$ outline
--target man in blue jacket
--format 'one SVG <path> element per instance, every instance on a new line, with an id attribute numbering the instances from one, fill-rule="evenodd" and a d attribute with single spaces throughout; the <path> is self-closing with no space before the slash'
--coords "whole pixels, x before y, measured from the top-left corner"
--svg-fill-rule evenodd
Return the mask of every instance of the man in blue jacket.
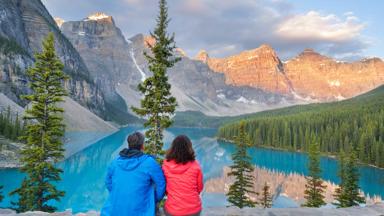
<path id="1" fill-rule="evenodd" d="M 112 162 L 108 168 L 108 171 L 105 183 L 109 193 L 108 199 L 101 211 L 101 216 L 154 216 L 155 214 L 156 203 L 162 200 L 165 192 L 165 179 L 161 168 L 153 157 L 142 152 L 144 143 L 144 135 L 138 132 L 135 132 L 128 137 L 128 149 L 124 149 L 120 152 L 120 156 Z"/>

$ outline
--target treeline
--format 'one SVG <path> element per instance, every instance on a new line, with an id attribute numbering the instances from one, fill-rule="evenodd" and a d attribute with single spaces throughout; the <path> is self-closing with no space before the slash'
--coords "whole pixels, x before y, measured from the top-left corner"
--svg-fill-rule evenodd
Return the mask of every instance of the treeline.
<path id="1" fill-rule="evenodd" d="M 20 137 L 23 133 L 25 129 L 25 125 L 22 123 L 25 122 L 21 120 L 18 113 L 17 112 L 14 118 L 11 113 L 11 109 L 8 105 L 7 109 L 0 111 L 0 135 L 4 136 L 4 137 L 14 141 L 18 141 L 18 137 Z"/>
<path id="2" fill-rule="evenodd" d="M 7 55 L 10 54 L 19 54 L 28 55 L 28 53 L 14 40 L 10 39 L 0 36 L 0 51 Z"/>
<path id="3" fill-rule="evenodd" d="M 329 154 L 337 154 L 341 152 L 351 152 L 351 150 L 356 150 L 358 154 L 358 159 L 362 162 L 384 167 L 384 87 L 380 87 L 374 91 L 353 99 L 341 102 L 303 106 L 282 109 L 281 111 L 266 112 L 262 115 L 259 114 L 246 121 L 246 129 L 254 145 L 268 147 L 298 151 L 308 151 L 312 138 L 319 144 L 321 152 Z M 238 135 L 238 128 L 239 123 L 232 123 L 219 128 L 218 138 L 230 140 L 233 137 Z"/>

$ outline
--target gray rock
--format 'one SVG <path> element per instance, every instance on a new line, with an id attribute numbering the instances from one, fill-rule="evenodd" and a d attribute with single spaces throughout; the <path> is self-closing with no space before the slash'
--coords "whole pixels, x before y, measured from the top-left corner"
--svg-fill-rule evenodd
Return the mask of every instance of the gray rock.
<path id="1" fill-rule="evenodd" d="M 81 21 L 71 21 L 62 23 L 61 30 L 77 50 L 80 54 L 85 63 L 89 69 L 91 78 L 97 83 L 98 89 L 105 97 L 106 103 L 114 108 L 114 112 L 119 116 L 127 114 L 127 105 L 132 105 L 132 100 L 138 101 L 140 96 L 135 89 L 141 78 L 133 61 L 132 54 L 132 49 L 115 23 L 111 16 L 102 15 L 105 18 L 97 19 L 91 19 L 87 18 Z M 128 90 L 133 89 L 135 97 L 129 96 L 124 101 L 119 93 L 116 89 L 120 84 L 128 86 Z"/>
<path id="2" fill-rule="evenodd" d="M 64 84 L 72 98 L 100 115 L 105 112 L 104 101 L 104 97 L 98 90 L 90 77 L 88 69 L 77 51 L 68 40 L 61 32 L 53 19 L 40 0 L 0 0 L 0 38 L 9 48 L 0 50 L 0 91 L 20 105 L 25 106 L 27 102 L 20 98 L 20 95 L 29 93 L 29 91 L 25 74 L 26 68 L 32 65 L 34 60 L 33 55 L 36 51 L 41 51 L 41 42 L 49 32 L 53 32 L 55 36 L 55 47 L 58 55 L 66 67 L 64 71 L 72 78 Z"/>
<path id="3" fill-rule="evenodd" d="M 177 111 L 185 111 L 189 110 L 196 111 L 200 111 L 208 115 L 220 116 L 227 115 L 236 115 L 264 110 L 288 105 L 290 103 L 297 103 L 292 98 L 278 94 L 270 93 L 258 89 L 247 87 L 238 87 L 226 84 L 224 74 L 213 72 L 205 63 L 186 57 L 179 48 L 177 54 L 181 57 L 181 61 L 168 71 L 169 81 L 172 86 L 172 94 L 177 98 L 178 104 Z M 141 34 L 139 34 L 129 39 L 134 53 L 135 61 L 147 77 L 152 73 L 148 69 L 148 64 L 144 57 L 143 52 L 151 53 L 145 43 L 150 39 Z M 132 98 L 130 93 L 126 98 Z M 134 101 L 135 105 L 140 103 Z"/>
<path id="4" fill-rule="evenodd" d="M 123 98 L 128 107 L 140 105 L 141 94 L 137 91 L 137 85 L 152 73 L 148 69 L 148 64 L 143 54 L 144 52 L 151 53 L 146 42 L 152 42 L 150 37 L 139 34 L 126 41 L 120 30 L 115 24 L 112 17 L 104 14 L 97 14 L 92 16 L 100 15 L 100 19 L 93 19 L 87 18 L 80 21 L 71 21 L 62 23 L 61 30 L 73 44 L 84 60 L 91 72 L 91 76 L 99 83 L 100 88 L 112 104 L 115 97 L 119 95 Z M 290 99 L 278 94 L 268 93 L 261 90 L 252 88 L 231 86 L 226 84 L 224 75 L 219 73 L 214 72 L 204 63 L 189 58 L 185 56 L 182 50 L 178 49 L 177 54 L 183 59 L 169 70 L 169 81 L 172 86 L 172 94 L 177 98 L 178 104 L 178 111 L 185 111 L 189 110 L 200 111 L 209 115 L 235 115 L 263 110 L 271 107 L 288 105 L 283 102 Z"/>
<path id="5" fill-rule="evenodd" d="M 8 209 L 0 209 L 0 215 L 14 215 L 15 213 L 15 211 Z"/>
<path id="6" fill-rule="evenodd" d="M 228 215 L 247 215 L 270 216 L 295 216 L 299 215 L 312 216 L 363 216 L 377 216 L 384 215 L 384 203 L 380 203 L 371 206 L 363 207 L 355 207 L 335 209 L 315 208 L 293 208 L 277 209 L 279 208 L 271 209 L 263 209 L 251 208 L 239 209 L 234 207 L 226 208 L 225 207 L 219 208 L 209 208 L 204 210 L 202 215 L 219 216 Z"/>

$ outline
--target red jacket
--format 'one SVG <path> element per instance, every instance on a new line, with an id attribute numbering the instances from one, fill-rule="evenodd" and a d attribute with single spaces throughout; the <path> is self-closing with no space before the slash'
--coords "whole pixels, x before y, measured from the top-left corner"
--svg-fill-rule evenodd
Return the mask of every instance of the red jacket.
<path id="1" fill-rule="evenodd" d="M 167 199 L 165 202 L 165 208 L 167 212 L 173 215 L 188 215 L 198 213 L 202 208 L 201 202 L 200 195 L 203 189 L 203 177 L 201 169 L 199 164 L 196 160 L 192 162 L 188 162 L 187 164 L 178 164 L 173 161 L 169 161 L 165 160 L 162 166 L 166 180 L 166 189 Z"/>

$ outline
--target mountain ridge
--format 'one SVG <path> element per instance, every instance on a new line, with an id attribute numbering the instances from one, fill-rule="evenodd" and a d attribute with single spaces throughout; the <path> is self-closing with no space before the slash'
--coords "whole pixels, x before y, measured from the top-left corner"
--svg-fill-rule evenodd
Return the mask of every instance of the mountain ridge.
<path id="1" fill-rule="evenodd" d="M 105 19 L 114 20 L 109 15 L 101 14 L 102 19 L 89 20 L 85 19 L 78 21 L 68 21 L 61 24 L 61 30 L 76 48 L 83 58 L 87 66 L 92 72 L 91 76 L 97 80 L 96 82 L 105 82 L 111 80 L 105 84 L 101 83 L 101 89 L 107 96 L 107 103 L 109 97 L 114 94 L 120 96 L 125 102 L 128 108 L 127 112 L 134 114 L 128 107 L 140 105 L 141 94 L 137 90 L 137 85 L 152 73 L 148 69 L 148 63 L 143 54 L 145 52 L 150 53 L 149 46 L 155 43 L 154 39 L 149 36 L 138 34 L 128 39 L 126 39 L 114 22 L 106 22 Z M 185 56 L 185 52 L 179 48 L 175 52 L 182 59 L 174 67 L 169 69 L 168 73 L 170 82 L 172 86 L 172 94 L 176 96 L 179 105 L 177 111 L 185 111 L 190 110 L 201 111 L 209 115 L 236 115 L 245 112 L 251 113 L 271 107 L 285 106 L 285 102 L 279 94 L 272 93 L 246 87 L 236 87 L 225 84 L 223 75 L 211 71 L 208 66 Z M 116 68 L 121 68 L 117 73 Z M 108 86 L 108 90 L 102 89 Z M 107 77 L 102 77 L 103 73 Z M 289 101 L 289 97 L 285 100 Z"/>
<path id="2" fill-rule="evenodd" d="M 309 48 L 304 50 L 296 56 L 286 61 L 282 62 L 271 46 L 264 44 L 257 48 L 241 52 L 237 54 L 222 58 L 210 58 L 206 51 L 200 51 L 195 58 L 196 59 L 208 64 L 213 71 L 225 74 L 226 78 L 226 83 L 238 86 L 247 86 L 255 88 L 260 88 L 268 91 L 277 92 L 287 95 L 293 95 L 299 98 L 308 98 L 309 100 L 330 101 L 346 99 L 368 91 L 384 83 L 384 61 L 378 57 L 367 58 L 352 62 L 341 62 L 327 56 L 322 55 Z"/>
<path id="3" fill-rule="evenodd" d="M 43 35 L 50 30 L 56 32 L 58 53 L 72 78 L 66 86 L 74 99 L 104 119 L 124 124 L 137 121 L 130 107 L 140 105 L 141 94 L 137 90 L 137 85 L 151 74 L 143 52 L 150 52 L 147 45 L 156 42 L 149 36 L 139 34 L 128 39 L 123 34 L 114 21 L 113 17 L 101 12 L 91 14 L 79 21 L 65 21 L 59 18 L 53 19 L 40 0 L 23 1 L 19 0 L 7 1 L 2 0 L 4 8 L 14 10 L 11 17 L 19 22 L 2 21 L 3 29 L 10 29 L 4 33 L 0 31 L 0 36 L 14 40 L 16 45 L 22 48 L 15 55 L 4 54 L 3 60 L 6 64 L 0 68 L 2 82 L 0 88 L 7 96 L 21 105 L 26 105 L 18 98 L 22 94 L 28 92 L 24 70 L 33 63 L 30 50 L 38 48 Z M 203 113 L 210 116 L 234 116 L 303 103 L 320 102 L 344 99 L 359 93 L 367 91 L 383 82 L 381 73 L 369 72 L 370 68 L 381 67 L 381 59 L 376 59 L 363 61 L 355 67 L 364 69 L 364 74 L 352 84 L 331 75 L 317 85 L 312 81 L 325 77 L 315 75 L 307 76 L 295 62 L 304 61 L 309 55 L 316 59 L 316 54 L 309 49 L 302 56 L 298 55 L 298 61 L 282 62 L 276 53 L 270 45 L 263 45 L 258 48 L 224 59 L 216 58 L 210 58 L 207 52 L 203 52 L 196 58 L 189 58 L 181 48 L 176 49 L 176 55 L 180 56 L 182 60 L 169 70 L 169 80 L 172 86 L 172 92 L 176 97 L 179 103 L 178 112 L 190 111 Z M 343 89 L 346 84 L 356 86 L 351 94 L 344 94 Z M 18 35 L 10 30 L 18 28 L 24 34 Z M 313 65 L 308 63 L 305 70 L 312 70 Z M 334 61 L 328 61 L 327 65 L 335 66 Z M 313 92 L 312 86 L 323 91 Z M 24 48 L 28 55 L 20 54 Z M 339 70 L 330 74 L 340 74 Z M 380 77 L 374 81 L 370 77 Z M 354 84 L 359 81 L 365 81 L 360 84 Z M 12 86 L 7 83 L 12 79 Z M 7 64 L 13 69 L 9 71 Z M 29 27 L 23 29 L 24 24 Z M 31 39 L 33 44 L 29 46 Z M 24 14 L 20 13 L 21 8 Z"/>

